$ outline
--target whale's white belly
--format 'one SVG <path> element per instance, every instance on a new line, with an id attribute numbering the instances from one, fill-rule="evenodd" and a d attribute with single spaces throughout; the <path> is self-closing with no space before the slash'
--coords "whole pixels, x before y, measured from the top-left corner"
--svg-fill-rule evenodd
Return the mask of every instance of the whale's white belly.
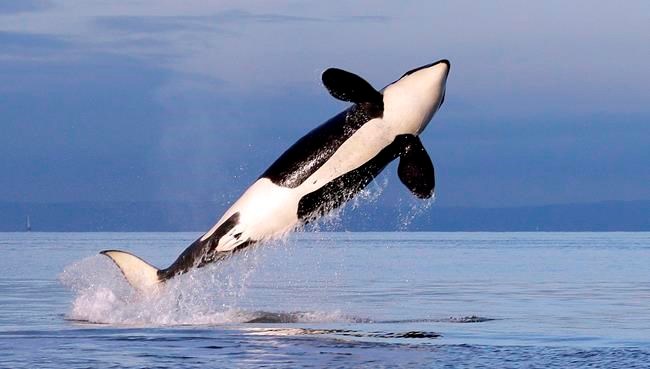
<path id="1" fill-rule="evenodd" d="M 392 142 L 393 138 L 382 119 L 373 119 L 359 129 L 339 147 L 327 161 L 300 185 L 294 188 L 290 188 L 277 185 L 267 178 L 261 178 L 248 188 L 244 193 L 226 212 L 215 226 L 201 238 L 208 239 L 221 224 L 235 213 L 239 213 L 239 222 L 219 242 L 217 251 L 230 251 L 248 239 L 257 241 L 279 237 L 294 229 L 299 224 L 298 211 L 299 200 L 304 196 L 319 189 L 336 178 L 358 168 L 373 158 L 384 148 Z"/>
<path id="2" fill-rule="evenodd" d="M 386 126 L 386 122 L 379 118 L 375 118 L 366 123 L 360 128 L 338 148 L 329 160 L 327 161 L 298 187 L 303 195 L 310 193 L 319 189 L 336 178 L 360 167 L 376 156 L 379 152 L 393 141 L 394 137 L 390 136 L 390 131 Z"/>

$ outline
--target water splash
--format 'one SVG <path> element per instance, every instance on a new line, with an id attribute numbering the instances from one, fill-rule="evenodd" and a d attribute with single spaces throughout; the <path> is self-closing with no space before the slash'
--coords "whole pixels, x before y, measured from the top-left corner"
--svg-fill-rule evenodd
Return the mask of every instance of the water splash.
<path id="1" fill-rule="evenodd" d="M 351 209 L 356 209 L 362 205 L 369 203 L 375 203 L 379 198 L 387 187 L 388 185 L 388 177 L 384 175 L 376 178 L 365 188 L 362 190 L 349 202 Z"/>
<path id="2" fill-rule="evenodd" d="M 86 258 L 67 266 L 59 277 L 60 281 L 76 295 L 66 319 L 74 321 L 103 324 L 134 326 L 218 325 L 249 323 L 304 323 L 327 322 L 358 322 L 362 319 L 349 316 L 338 310 L 330 311 L 302 311 L 276 312 L 260 311 L 251 307 L 247 297 L 251 278 L 264 258 L 265 252 L 245 251 L 229 259 L 224 263 L 215 263 L 169 280 L 156 293 L 142 294 L 135 291 L 108 258 L 99 255 Z"/>
<path id="3" fill-rule="evenodd" d="M 72 290 L 76 295 L 68 315 L 69 319 L 100 323 L 127 325 L 173 325 L 196 324 L 219 324 L 231 322 L 245 321 L 248 317 L 236 308 L 237 303 L 246 290 L 246 282 L 251 274 L 256 257 L 232 258 L 231 263 L 221 263 L 218 269 L 215 264 L 168 281 L 159 290 L 149 294 L 141 294 L 132 289 L 108 259 L 101 256 L 92 256 L 66 267 L 60 277 L 61 282 Z"/>
<path id="4" fill-rule="evenodd" d="M 398 230 L 401 231 L 407 231 L 413 220 L 420 216 L 430 209 L 435 201 L 435 195 L 429 199 L 424 200 L 420 199 L 411 198 L 404 200 L 405 204 L 401 201 L 399 203 Z"/>
<path id="5" fill-rule="evenodd" d="M 343 204 L 339 207 L 331 206 L 331 210 L 317 220 L 300 227 L 298 231 L 317 232 L 326 232 L 339 231 L 343 228 L 343 219 L 348 210 L 358 211 L 365 206 L 376 202 L 382 194 L 388 185 L 388 176 L 381 176 L 376 178 L 366 187 L 357 193 L 348 201 Z M 360 215 L 368 216 L 368 214 L 362 214 Z"/>

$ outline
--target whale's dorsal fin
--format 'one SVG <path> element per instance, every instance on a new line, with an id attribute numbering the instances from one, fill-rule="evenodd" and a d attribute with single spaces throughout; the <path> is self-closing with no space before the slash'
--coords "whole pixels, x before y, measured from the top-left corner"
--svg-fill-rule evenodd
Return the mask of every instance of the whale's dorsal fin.
<path id="1" fill-rule="evenodd" d="M 426 150 L 418 137 L 411 135 L 398 135 L 400 159 L 398 167 L 398 175 L 402 183 L 415 195 L 419 198 L 425 199 L 433 196 L 435 185 L 435 177 L 433 164 Z"/>
<path id="2" fill-rule="evenodd" d="M 373 87 L 365 80 L 356 74 L 337 68 L 329 68 L 322 73 L 322 82 L 332 96 L 337 99 L 344 101 L 356 103 L 369 103 L 383 106 L 383 95 Z"/>

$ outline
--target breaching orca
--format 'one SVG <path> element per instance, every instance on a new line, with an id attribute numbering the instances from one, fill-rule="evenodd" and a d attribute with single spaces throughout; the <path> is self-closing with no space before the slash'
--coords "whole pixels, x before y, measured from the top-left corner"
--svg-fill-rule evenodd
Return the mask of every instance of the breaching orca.
<path id="1" fill-rule="evenodd" d="M 254 243 L 279 237 L 305 223 L 313 220 L 340 206 L 369 184 L 390 162 L 399 157 L 398 176 L 407 188 L 418 198 L 430 198 L 434 192 L 434 167 L 418 136 L 424 129 L 444 101 L 446 82 L 450 67 L 449 60 L 440 60 L 407 72 L 400 78 L 379 91 L 358 75 L 340 69 L 330 68 L 323 72 L 321 80 L 331 95 L 337 99 L 353 103 L 350 107 L 319 126 L 300 139 L 287 150 L 252 184 L 211 229 L 190 245 L 168 268 L 158 269 L 130 253 L 114 250 L 100 251 L 118 266 L 130 284 L 138 290 L 146 291 L 165 280 L 223 258 Z"/>

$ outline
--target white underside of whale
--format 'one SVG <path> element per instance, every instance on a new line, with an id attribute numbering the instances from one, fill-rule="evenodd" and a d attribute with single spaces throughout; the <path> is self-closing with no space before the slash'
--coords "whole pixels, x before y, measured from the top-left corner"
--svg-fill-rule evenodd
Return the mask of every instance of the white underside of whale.
<path id="1" fill-rule="evenodd" d="M 294 188 L 283 187 L 275 184 L 268 178 L 260 178 L 247 189 L 244 193 L 224 214 L 217 224 L 203 236 L 202 240 L 209 238 L 219 226 L 235 213 L 239 212 L 239 223 L 225 235 L 221 238 L 217 247 L 217 251 L 230 251 L 249 239 L 258 241 L 271 239 L 280 237 L 299 226 L 298 211 L 298 204 L 302 197 L 317 190 L 338 177 L 358 168 L 378 154 L 381 150 L 392 142 L 394 138 L 385 128 L 386 122 L 382 119 L 372 119 L 345 141 L 327 162 L 326 162 L 300 185 Z M 240 237 L 233 237 L 240 233 Z"/>

